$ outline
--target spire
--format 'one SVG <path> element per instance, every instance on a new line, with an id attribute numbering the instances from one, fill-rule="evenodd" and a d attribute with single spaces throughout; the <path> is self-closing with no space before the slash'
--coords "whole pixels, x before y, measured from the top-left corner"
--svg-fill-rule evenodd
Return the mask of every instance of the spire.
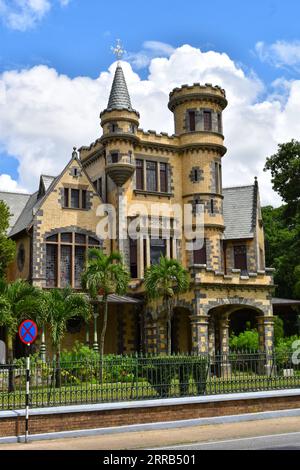
<path id="1" fill-rule="evenodd" d="M 133 111 L 129 94 L 122 67 L 121 67 L 120 63 L 118 63 L 115 74 L 108 103 L 107 110 L 112 111 L 110 110 L 127 109 L 130 111 Z"/>

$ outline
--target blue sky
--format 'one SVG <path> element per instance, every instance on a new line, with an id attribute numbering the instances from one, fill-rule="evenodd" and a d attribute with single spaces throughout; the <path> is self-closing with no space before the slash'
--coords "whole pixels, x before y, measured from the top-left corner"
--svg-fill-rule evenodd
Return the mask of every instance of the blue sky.
<path id="1" fill-rule="evenodd" d="M 288 83 L 298 83 L 300 67 L 300 35 L 299 30 L 300 4 L 299 0 L 253 0 L 249 2 L 234 0 L 208 2 L 201 0 L 183 0 L 141 2 L 136 0 L 107 2 L 96 0 L 21 0 L 25 6 L 21 12 L 16 5 L 17 0 L 0 0 L 0 74 L 10 71 L 29 70 L 42 64 L 49 68 L 55 69 L 58 75 L 65 74 L 71 79 L 82 76 L 95 80 L 102 72 L 107 71 L 114 61 L 110 48 L 120 36 L 128 53 L 125 58 L 143 81 L 149 77 L 149 66 L 151 59 L 163 56 L 169 58 L 171 54 L 167 48 L 171 46 L 176 50 L 185 44 L 205 52 L 211 51 L 227 54 L 231 61 L 249 77 L 257 77 L 263 84 L 252 104 L 267 97 L 274 93 L 281 103 L 287 100 Z M 12 147 L 0 134 L 0 173 L 8 174 L 15 180 L 20 180 L 20 154 L 13 154 Z M 145 56 L 150 61 L 143 63 L 135 59 Z M 37 5 L 34 10 L 30 9 L 30 4 Z M 156 46 L 149 45 L 149 41 L 155 41 Z M 273 91 L 275 80 L 280 81 Z M 274 97 L 268 100 L 273 103 Z"/>
<path id="2" fill-rule="evenodd" d="M 279 39 L 291 41 L 299 37 L 300 2 L 296 0 L 252 0 L 248 3 L 237 0 L 215 0 L 211 2 L 200 0 L 189 0 L 185 2 L 181 0 L 141 2 L 136 0 L 107 2 L 96 0 L 70 0 L 69 5 L 62 8 L 57 0 L 51 10 L 39 23 L 35 28 L 20 32 L 2 26 L 0 30 L 0 61 L 2 70 L 18 67 L 28 67 L 41 63 L 53 66 L 61 73 L 66 73 L 70 76 L 87 75 L 96 77 L 100 70 L 109 66 L 112 60 L 110 47 L 116 38 L 121 37 L 128 51 L 138 52 L 145 40 L 155 40 L 170 44 L 175 47 L 187 43 L 205 50 L 211 49 L 229 54 L 232 59 L 254 69 L 266 80 L 273 80 L 279 72 L 266 64 L 262 64 L 253 52 L 255 44 L 259 41 L 272 43 Z"/>

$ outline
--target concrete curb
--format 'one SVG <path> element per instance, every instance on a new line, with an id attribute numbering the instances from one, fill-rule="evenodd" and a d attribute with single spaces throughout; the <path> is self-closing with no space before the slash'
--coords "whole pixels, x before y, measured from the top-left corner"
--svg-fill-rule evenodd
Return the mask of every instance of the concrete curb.
<path id="1" fill-rule="evenodd" d="M 223 424 L 262 420 L 275 419 L 289 417 L 300 417 L 300 409 L 292 409 L 290 410 L 285 410 L 244 414 L 240 415 L 233 415 L 217 417 L 203 418 L 177 421 L 163 422 L 143 424 L 124 426 L 83 430 L 69 431 L 51 433 L 37 434 L 29 436 L 29 441 L 33 442 L 36 441 L 69 438 L 75 438 L 102 435 L 108 435 L 135 432 L 158 430 L 164 430 L 178 428 L 183 428 L 199 426 Z M 16 443 L 20 443 L 24 442 L 24 436 L 17 437 L 15 436 L 0 438 L 0 444 Z"/>
<path id="2" fill-rule="evenodd" d="M 171 406 L 178 406 L 196 404 L 244 400 L 248 400 L 272 398 L 285 397 L 300 396 L 300 388 L 296 389 L 289 389 L 253 392 L 233 393 L 229 394 L 209 395 L 191 397 L 164 399 L 156 399 L 135 401 L 95 404 L 83 405 L 74 405 L 55 407 L 36 408 L 30 409 L 30 416 L 77 413 L 114 410 L 158 407 Z M 20 410 L 6 411 L 0 411 L 0 419 L 3 418 L 20 417 L 25 416 L 25 409 Z"/>

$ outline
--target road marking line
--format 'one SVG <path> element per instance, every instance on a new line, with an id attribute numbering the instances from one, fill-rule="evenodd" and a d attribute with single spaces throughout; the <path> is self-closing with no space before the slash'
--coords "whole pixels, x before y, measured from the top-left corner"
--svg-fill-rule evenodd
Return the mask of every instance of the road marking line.
<path id="1" fill-rule="evenodd" d="M 299 435 L 300 438 L 300 432 L 286 432 L 288 433 L 275 434 L 256 436 L 252 436 L 227 440 L 216 441 L 198 442 L 191 443 L 187 444 L 165 447 L 163 449 L 167 450 L 169 449 L 173 449 L 189 447 L 197 445 L 198 446 L 207 445 L 211 445 L 227 443 L 237 442 L 241 441 L 259 439 L 270 438 L 295 435 Z M 151 450 L 157 450 L 162 449 L 162 448 L 158 448 L 154 449 Z"/>

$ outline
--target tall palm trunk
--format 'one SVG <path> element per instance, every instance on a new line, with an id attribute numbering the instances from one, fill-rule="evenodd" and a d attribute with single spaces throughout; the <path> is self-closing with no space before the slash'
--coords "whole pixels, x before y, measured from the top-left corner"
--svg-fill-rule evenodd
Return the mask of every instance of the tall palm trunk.
<path id="1" fill-rule="evenodd" d="M 55 386 L 56 388 L 60 388 L 61 386 L 61 374 L 60 355 L 60 344 L 58 344 L 56 349 L 56 353 L 55 372 Z"/>
<path id="2" fill-rule="evenodd" d="M 171 355 L 172 353 L 172 314 L 171 303 L 169 299 L 167 299 L 167 330 L 168 328 L 167 337 L 168 351 L 168 355 Z"/>
<path id="3" fill-rule="evenodd" d="M 7 331 L 7 361 L 9 365 L 8 382 L 8 392 L 14 392 L 15 390 L 14 372 L 13 367 L 13 337 L 11 332 Z"/>
<path id="4" fill-rule="evenodd" d="M 104 307 L 103 322 L 100 339 L 100 359 L 101 363 L 100 368 L 100 380 L 102 383 L 103 379 L 103 365 L 104 349 L 105 335 L 106 335 L 108 316 L 108 300 L 106 296 L 104 298 Z"/>

